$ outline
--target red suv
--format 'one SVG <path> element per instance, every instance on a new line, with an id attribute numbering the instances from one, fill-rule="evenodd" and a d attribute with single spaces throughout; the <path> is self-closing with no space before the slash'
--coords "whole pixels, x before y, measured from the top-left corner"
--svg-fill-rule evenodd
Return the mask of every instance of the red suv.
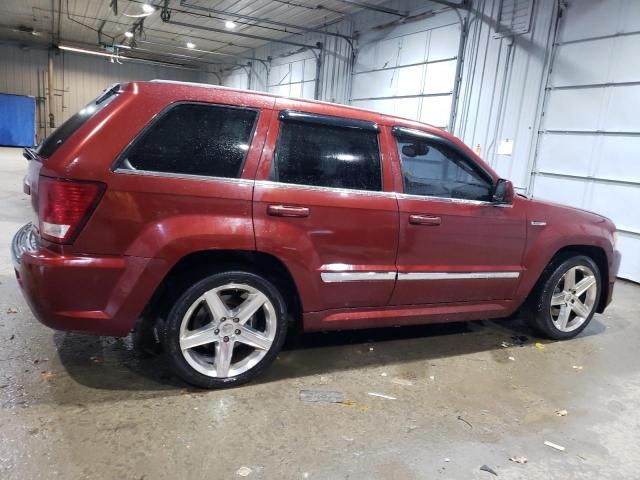
<path id="1" fill-rule="evenodd" d="M 67 121 L 36 149 L 24 151 L 30 162 L 24 188 L 31 197 L 35 219 L 16 234 L 12 247 L 16 276 L 35 315 L 48 327 L 107 335 L 126 336 L 140 319 L 153 329 L 176 373 L 189 383 L 208 388 L 242 384 L 259 374 L 276 357 L 290 325 L 299 324 L 306 331 L 363 328 L 506 317 L 520 308 L 537 329 L 553 339 L 568 339 L 583 330 L 596 312 L 602 312 L 610 301 L 620 258 L 615 248 L 615 227 L 611 221 L 599 215 L 514 195 L 511 183 L 501 178 L 465 145 L 444 131 L 413 121 L 344 106 L 203 85 L 154 81 L 115 85 Z"/>

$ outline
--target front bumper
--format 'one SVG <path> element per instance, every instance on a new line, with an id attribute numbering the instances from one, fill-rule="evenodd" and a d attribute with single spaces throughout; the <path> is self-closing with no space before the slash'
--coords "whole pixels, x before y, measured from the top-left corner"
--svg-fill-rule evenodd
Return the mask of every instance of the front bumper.
<path id="1" fill-rule="evenodd" d="M 607 295 L 606 300 L 604 304 L 601 303 L 601 307 L 598 311 L 602 313 L 606 307 L 610 304 L 613 298 L 613 294 L 615 282 L 618 274 L 621 261 L 621 254 L 617 249 L 616 251 L 614 248 L 609 271 L 609 285 L 607 291 Z"/>
<path id="2" fill-rule="evenodd" d="M 131 330 L 167 269 L 163 261 L 140 257 L 121 256 L 67 255 L 54 252 L 40 245 L 32 227 L 28 224 L 21 228 L 14 236 L 11 247 L 12 259 L 18 281 L 31 310 L 40 322 L 54 329 L 90 333 L 101 335 L 124 336 Z"/>

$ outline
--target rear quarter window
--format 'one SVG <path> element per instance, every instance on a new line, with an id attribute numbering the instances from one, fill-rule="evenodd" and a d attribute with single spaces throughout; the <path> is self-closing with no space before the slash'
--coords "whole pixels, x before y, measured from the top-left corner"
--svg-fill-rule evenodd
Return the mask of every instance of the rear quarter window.
<path id="1" fill-rule="evenodd" d="M 172 106 L 151 123 L 127 150 L 116 167 L 127 170 L 233 178 L 238 178 L 241 174 L 258 114 L 256 110 L 225 106 L 189 103 L 180 103 Z"/>
<path id="2" fill-rule="evenodd" d="M 88 104 L 82 109 L 67 120 L 61 125 L 36 148 L 36 153 L 43 158 L 47 158 L 54 154 L 61 145 L 74 133 L 91 118 L 108 105 L 117 95 L 120 91 L 120 84 L 115 84 L 107 89 L 98 97 Z"/>

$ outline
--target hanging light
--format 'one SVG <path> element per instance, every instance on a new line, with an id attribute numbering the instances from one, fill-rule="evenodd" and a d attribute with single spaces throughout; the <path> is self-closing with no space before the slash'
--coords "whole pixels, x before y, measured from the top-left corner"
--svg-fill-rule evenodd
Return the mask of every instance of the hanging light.
<path id="1" fill-rule="evenodd" d="M 133 38 L 134 37 L 134 33 L 130 31 L 127 31 L 124 33 L 125 37 L 129 38 Z"/>
<path id="2" fill-rule="evenodd" d="M 235 28 L 237 24 L 234 22 L 230 20 L 226 20 L 228 21 L 225 21 L 225 27 L 228 29 L 233 29 Z"/>
<path id="3" fill-rule="evenodd" d="M 193 49 L 197 46 L 195 44 L 191 42 L 187 42 L 186 44 L 187 48 L 192 49 Z"/>

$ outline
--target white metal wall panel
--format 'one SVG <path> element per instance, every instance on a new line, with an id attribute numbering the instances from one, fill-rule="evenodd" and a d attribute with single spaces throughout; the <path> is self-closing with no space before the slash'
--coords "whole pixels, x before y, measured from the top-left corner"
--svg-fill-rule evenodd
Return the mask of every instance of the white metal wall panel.
<path id="1" fill-rule="evenodd" d="M 469 34 L 467 40 L 459 95 L 453 132 L 490 164 L 502 177 L 510 179 L 518 191 L 526 192 L 530 186 L 531 167 L 538 134 L 538 123 L 540 116 L 540 99 L 544 92 L 547 72 L 547 61 L 554 39 L 557 0 L 535 0 L 529 33 L 513 38 L 497 36 L 495 31 L 501 0 L 475 1 L 469 17 Z M 507 153 L 499 147 L 507 140 L 511 145 L 511 151 Z"/>
<path id="2" fill-rule="evenodd" d="M 359 39 L 358 52 L 352 79 L 350 103 L 355 106 L 427 122 L 439 127 L 448 128 L 456 68 L 460 31 L 459 24 L 453 12 L 447 11 L 409 25 L 401 25 L 381 31 L 370 32 Z"/>
<path id="3" fill-rule="evenodd" d="M 623 255 L 620 276 L 640 282 L 640 163 L 637 158 L 640 147 L 640 17 L 640 3 L 620 0 L 584 0 L 570 3 L 561 21 L 556 53 L 549 80 L 537 155 L 534 167 L 535 179 L 533 190 L 534 195 L 600 213 L 612 219 L 619 230 L 619 248 Z"/>
<path id="4" fill-rule="evenodd" d="M 301 98 L 314 99 L 316 82 L 316 59 L 311 52 L 303 52 L 303 54 L 294 55 L 278 59 L 279 63 L 273 62 L 269 72 L 267 84 L 267 91 L 280 95 Z"/>
<path id="5" fill-rule="evenodd" d="M 249 77 L 247 72 L 244 68 L 239 68 L 224 76 L 222 81 L 222 85 L 227 87 L 241 89 L 249 89 Z"/>

